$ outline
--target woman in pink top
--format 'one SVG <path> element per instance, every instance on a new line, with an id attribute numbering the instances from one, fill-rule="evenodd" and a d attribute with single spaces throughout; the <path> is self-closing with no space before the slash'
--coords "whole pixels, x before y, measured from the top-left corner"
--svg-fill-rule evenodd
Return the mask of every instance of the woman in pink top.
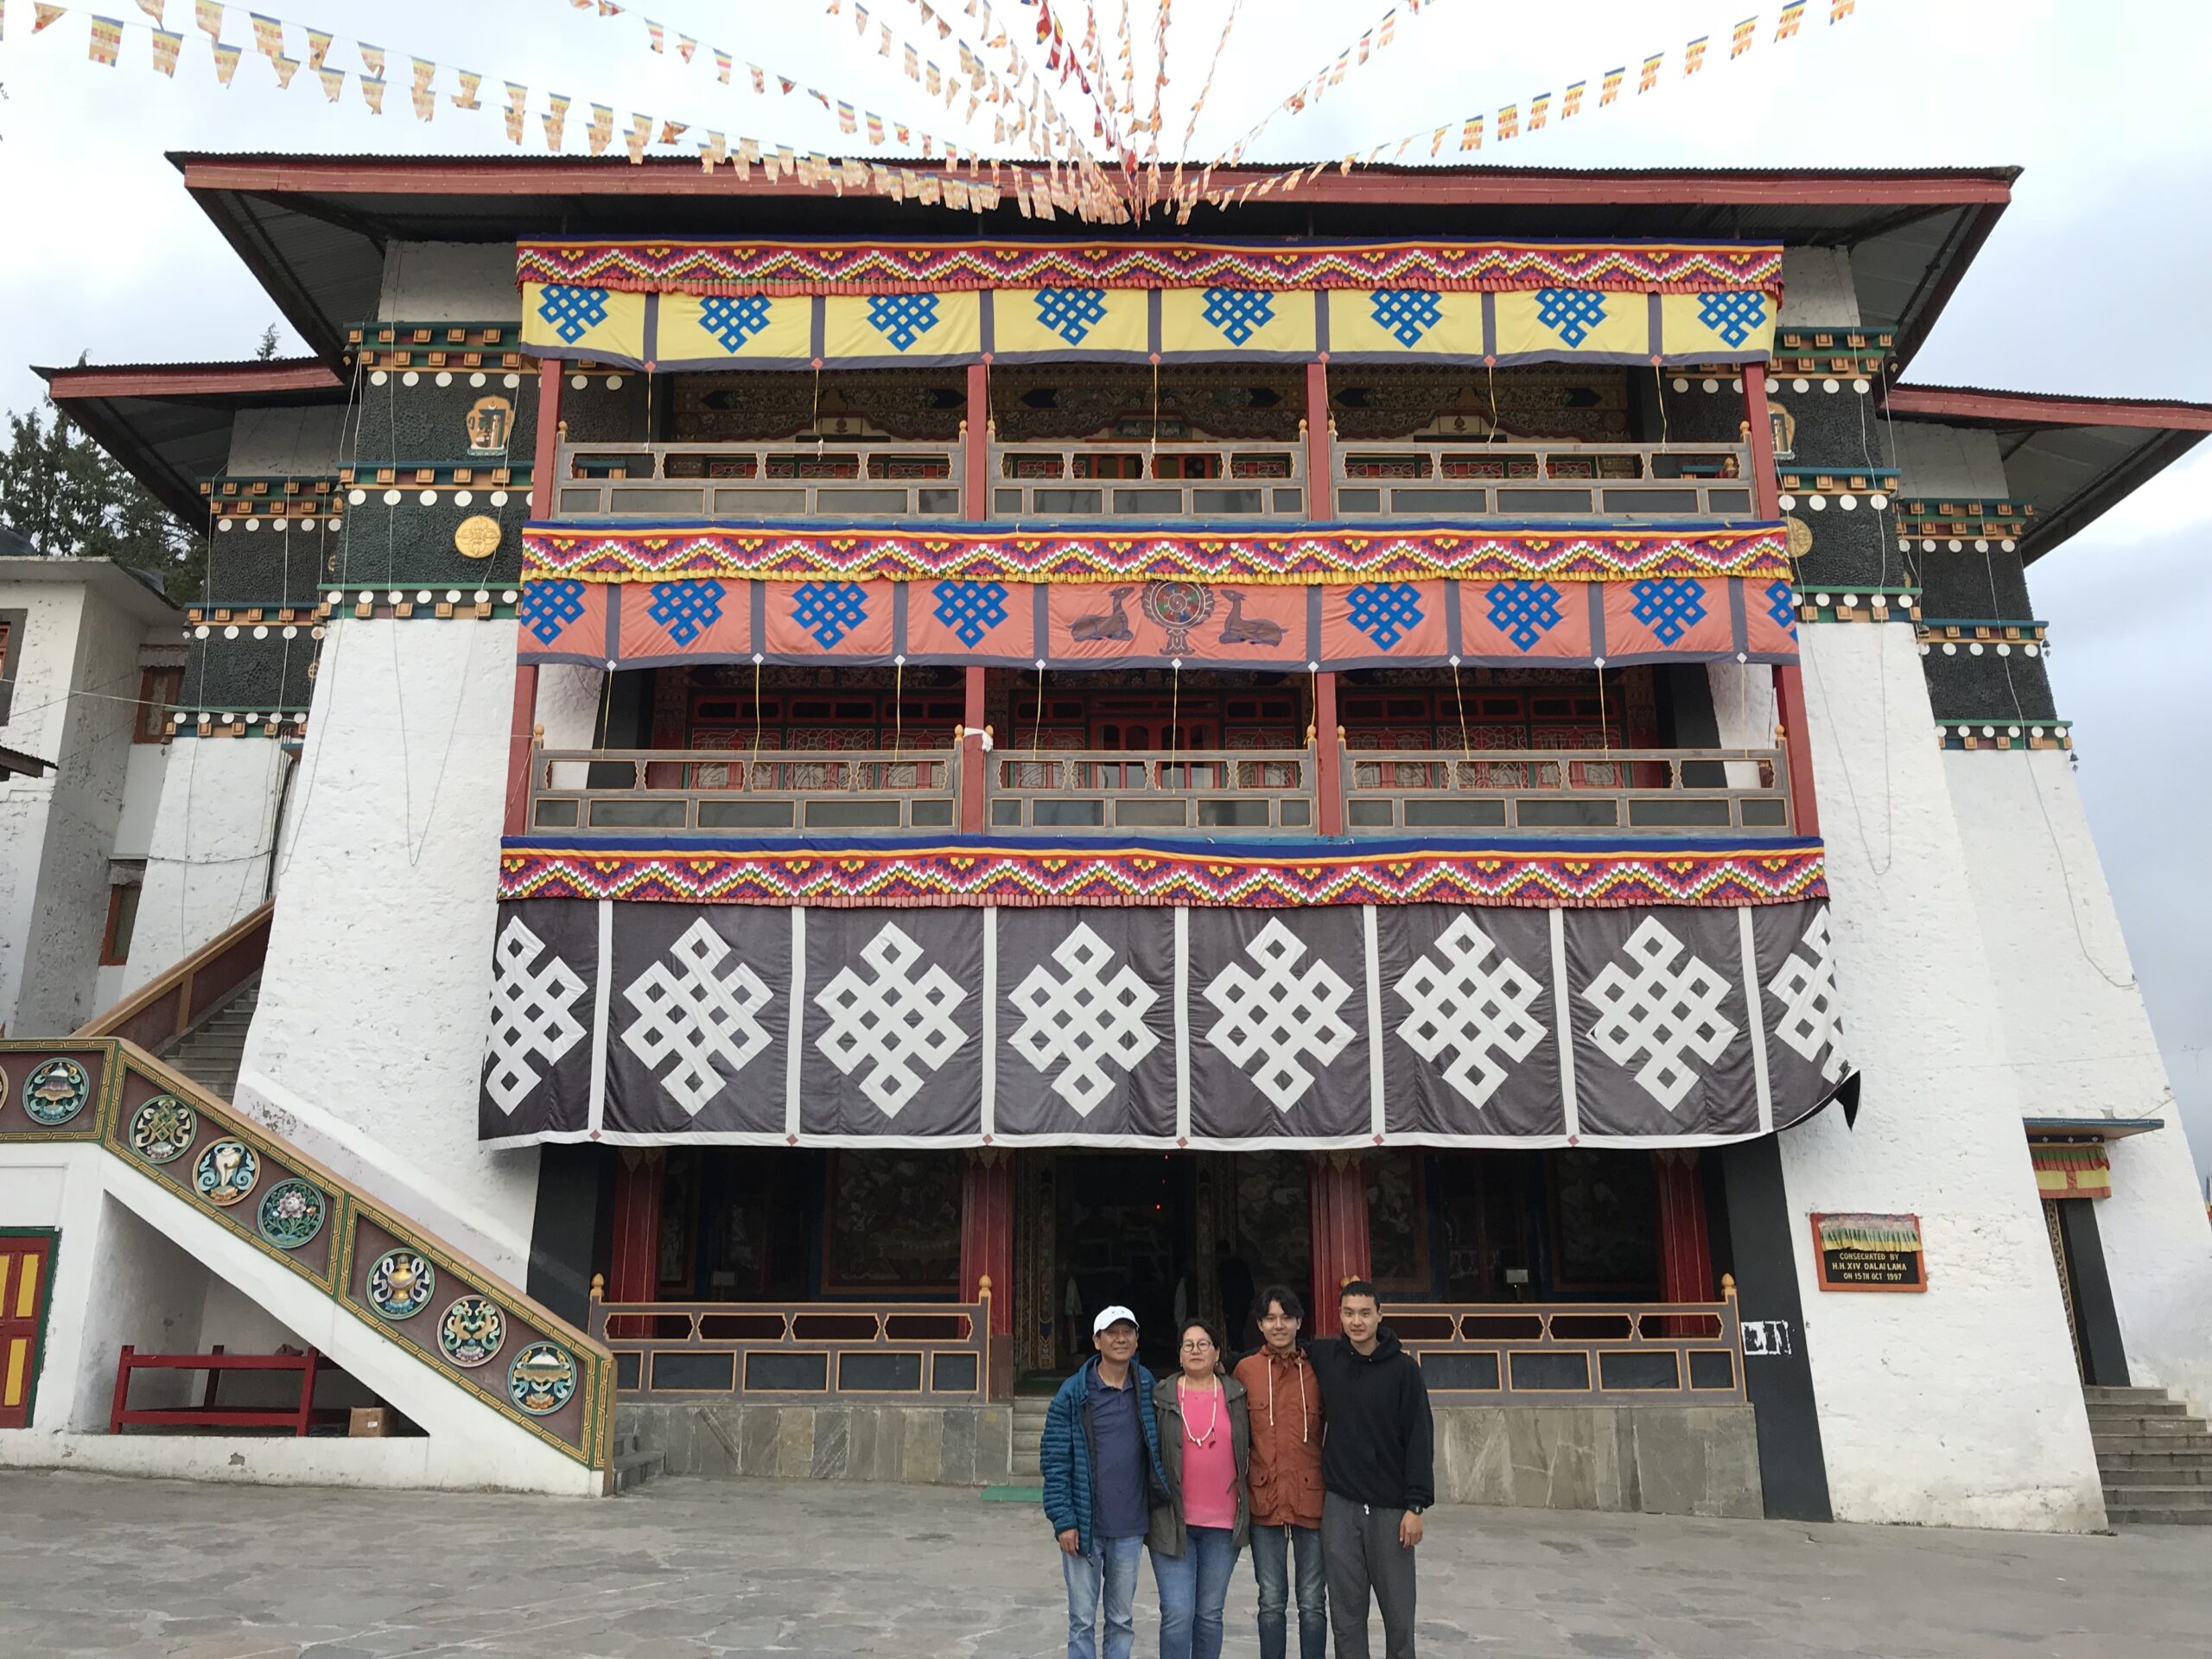
<path id="1" fill-rule="evenodd" d="M 1217 1659 L 1222 1649 L 1224 1601 L 1238 1554 L 1249 1539 L 1249 1427 L 1244 1386 L 1221 1371 L 1222 1340 L 1215 1326 L 1204 1319 L 1190 1319 L 1181 1328 L 1180 1372 L 1155 1384 L 1154 1398 L 1169 1501 L 1153 1510 L 1147 1538 L 1160 1598 L 1160 1659 Z"/>

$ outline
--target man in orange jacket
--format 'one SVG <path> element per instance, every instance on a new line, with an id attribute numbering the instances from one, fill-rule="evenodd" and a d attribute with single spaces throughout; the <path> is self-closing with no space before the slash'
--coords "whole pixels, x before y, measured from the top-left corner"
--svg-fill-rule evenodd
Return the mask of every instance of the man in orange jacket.
<path id="1" fill-rule="evenodd" d="M 1289 1567 L 1294 1552 L 1300 1659 L 1325 1659 L 1328 1626 L 1320 1530 L 1323 1507 L 1321 1404 L 1314 1373 L 1299 1342 L 1305 1311 L 1294 1290 L 1279 1285 L 1268 1287 L 1257 1298 L 1257 1322 L 1265 1345 L 1240 1362 L 1233 1374 L 1247 1392 L 1250 1425 L 1249 1475 L 1252 1560 L 1258 1589 L 1258 1626 L 1262 1659 L 1287 1659 Z"/>

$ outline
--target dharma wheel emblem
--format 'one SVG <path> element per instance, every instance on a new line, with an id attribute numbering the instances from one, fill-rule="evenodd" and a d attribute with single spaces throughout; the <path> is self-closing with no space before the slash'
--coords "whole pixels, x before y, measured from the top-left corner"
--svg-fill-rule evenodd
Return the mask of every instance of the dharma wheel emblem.
<path id="1" fill-rule="evenodd" d="M 1146 615 L 1166 631 L 1166 651 L 1173 655 L 1182 655 L 1190 650 L 1189 634 L 1212 613 L 1216 602 L 1212 588 L 1205 584 L 1183 581 L 1154 581 L 1147 582 L 1140 602 Z"/>

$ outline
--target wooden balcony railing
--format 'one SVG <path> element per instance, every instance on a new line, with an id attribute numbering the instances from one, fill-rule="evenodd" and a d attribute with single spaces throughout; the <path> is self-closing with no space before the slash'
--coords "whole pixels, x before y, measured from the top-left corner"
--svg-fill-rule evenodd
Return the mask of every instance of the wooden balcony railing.
<path id="1" fill-rule="evenodd" d="M 1693 1304 L 1391 1304 L 1386 1321 L 1422 1367 L 1431 1397 L 1439 1403 L 1537 1406 L 1744 1403 L 1741 1325 L 1733 1279 L 1724 1275 L 1720 1301 Z"/>
<path id="2" fill-rule="evenodd" d="M 1787 833 L 1790 824 L 1786 766 L 1781 750 L 1628 749 L 1499 752 L 1379 751 L 1352 749 L 1344 753 L 1345 826 L 1351 834 L 1399 834 L 1432 830 L 1569 832 L 1640 831 L 1693 834 L 1742 830 Z"/>
<path id="3" fill-rule="evenodd" d="M 607 1303 L 602 1278 L 594 1275 L 587 1327 L 613 1354 L 617 1389 L 626 1397 L 699 1399 L 714 1394 L 823 1399 L 836 1396 L 928 1403 L 981 1402 L 988 1391 L 991 1287 L 985 1276 L 977 1302 L 854 1302 L 776 1306 L 728 1302 Z"/>
<path id="4" fill-rule="evenodd" d="M 1103 751 L 1046 752 L 991 756 L 987 823 L 994 831 L 1171 831 L 1308 835 L 1316 831 L 1317 762 L 1312 749 L 1297 750 L 1195 750 L 1171 755 Z"/>
<path id="5" fill-rule="evenodd" d="M 264 902 L 220 933 L 82 1026 L 73 1035 L 79 1039 L 118 1037 L 157 1054 L 165 1052 L 215 1011 L 237 989 L 262 969 L 266 957 L 273 914 L 273 902 Z"/>
<path id="6" fill-rule="evenodd" d="M 992 444 L 988 467 L 992 518 L 1023 521 L 1132 518 L 1236 518 L 1297 522 L 1306 516 L 1304 443 L 1250 444 L 1161 443 L 1139 442 L 1047 445 Z"/>
<path id="7" fill-rule="evenodd" d="M 696 832 L 948 830 L 955 825 L 954 751 L 927 748 L 900 753 L 801 751 L 536 750 L 533 754 L 528 819 L 532 833 Z"/>
<path id="8" fill-rule="evenodd" d="M 683 517 L 746 519 L 809 518 L 959 518 L 961 511 L 958 445 L 840 441 L 749 444 L 563 444 L 558 448 L 556 516 Z"/>
<path id="9" fill-rule="evenodd" d="M 1338 445 L 1334 451 L 1335 517 L 1349 519 L 1371 515 L 1421 518 L 1573 516 L 1623 518 L 1748 517 L 1753 511 L 1749 449 L 1726 445 L 1529 443 L 1471 440 L 1453 442 L 1412 442 Z"/>

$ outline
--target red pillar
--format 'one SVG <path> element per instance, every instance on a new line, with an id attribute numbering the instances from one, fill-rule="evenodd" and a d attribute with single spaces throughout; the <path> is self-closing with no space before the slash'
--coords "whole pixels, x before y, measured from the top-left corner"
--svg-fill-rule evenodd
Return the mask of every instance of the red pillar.
<path id="1" fill-rule="evenodd" d="M 988 768 L 993 762 L 982 742 L 985 721 L 985 669 L 976 664 L 964 669 L 963 733 L 958 781 L 958 823 L 963 834 L 982 834 L 986 829 L 986 801 L 988 791 Z"/>
<path id="2" fill-rule="evenodd" d="M 1327 522 L 1335 517 L 1332 478 L 1332 434 L 1327 385 L 1325 355 L 1306 365 L 1307 518 Z"/>
<path id="3" fill-rule="evenodd" d="M 993 1147 L 968 1152 L 963 1167 L 960 1280 L 963 1301 L 976 1300 L 982 1276 L 988 1276 L 992 1291 L 992 1334 L 1009 1337 L 1013 1331 L 1013 1287 L 1014 1190 L 1012 1154 Z"/>
<path id="4" fill-rule="evenodd" d="M 1662 1150 L 1653 1153 L 1658 1198 L 1658 1227 L 1662 1300 L 1669 1303 L 1707 1302 L 1716 1299 L 1703 1185 L 1696 1148 Z"/>
<path id="5" fill-rule="evenodd" d="M 528 804 L 535 738 L 534 720 L 539 671 L 537 664 L 518 663 L 516 671 L 503 834 L 510 837 L 528 834 Z"/>
<path id="6" fill-rule="evenodd" d="M 607 1300 L 618 1303 L 651 1302 L 657 1300 L 664 1155 L 659 1149 L 620 1148 L 613 1213 L 613 1243 Z"/>
<path id="7" fill-rule="evenodd" d="M 1790 796 L 1793 830 L 1799 836 L 1818 836 L 1819 823 L 1801 667 L 1794 664 L 1776 665 L 1775 682 Z M 1780 518 L 1779 493 L 1764 364 L 1744 365 L 1743 373 L 1754 504 L 1758 518 L 1771 521 Z"/>
<path id="8" fill-rule="evenodd" d="M 969 365 L 966 372 L 967 412 L 964 423 L 962 456 L 964 518 L 978 522 L 991 516 L 988 493 L 990 424 L 988 397 L 988 360 Z"/>
<path id="9" fill-rule="evenodd" d="M 1315 783 L 1318 798 L 1317 817 L 1319 833 L 1328 837 L 1344 834 L 1342 744 L 1339 734 L 1336 673 L 1320 671 L 1314 677 L 1314 739 L 1316 752 Z"/>
<path id="10" fill-rule="evenodd" d="M 1371 1276 L 1371 1251 L 1365 1181 L 1358 1152 L 1336 1151 L 1313 1155 L 1311 1177 L 1313 1285 L 1307 1329 L 1314 1335 L 1335 1334 L 1338 1330 L 1338 1308 L 1342 1284 L 1350 1280 Z"/>
<path id="11" fill-rule="evenodd" d="M 563 364 L 559 359 L 541 359 L 537 390 L 537 412 L 531 496 L 531 517 L 541 520 L 552 518 L 556 513 L 558 448 L 561 439 Z"/>
<path id="12" fill-rule="evenodd" d="M 535 664 L 517 664 L 503 832 L 509 836 L 527 834 L 530 776 L 532 762 L 538 670 Z M 541 359 L 537 386 L 537 416 L 531 496 L 531 517 L 543 520 L 554 517 L 563 388 L 561 360 Z"/>

